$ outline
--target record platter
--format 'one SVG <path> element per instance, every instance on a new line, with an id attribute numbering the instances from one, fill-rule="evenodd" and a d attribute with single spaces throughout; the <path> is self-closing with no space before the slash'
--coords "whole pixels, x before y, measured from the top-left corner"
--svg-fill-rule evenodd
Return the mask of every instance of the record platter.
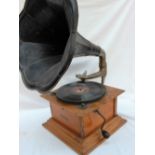
<path id="1" fill-rule="evenodd" d="M 104 96 L 105 92 L 105 87 L 102 85 L 98 83 L 94 82 L 74 82 L 76 83 L 71 83 L 64 86 L 60 88 L 56 91 L 56 96 L 61 100 L 68 103 L 78 104 L 85 103 L 89 103 L 95 101 L 99 99 L 103 96 Z"/>
<path id="2" fill-rule="evenodd" d="M 111 87 L 105 85 L 105 79 L 107 72 L 106 53 L 102 48 L 92 43 L 86 39 L 79 33 L 77 32 L 78 20 L 78 9 L 77 0 L 26 0 L 24 8 L 20 14 L 19 27 L 19 34 L 20 38 L 19 43 L 19 67 L 24 84 L 30 89 L 36 90 L 40 92 L 43 98 L 49 101 L 51 112 L 51 117 L 43 125 L 45 128 L 60 139 L 79 154 L 82 155 L 87 155 L 100 144 L 108 138 L 124 124 L 127 121 L 117 114 L 117 97 L 124 92 L 123 90 Z M 81 57 L 84 56 L 94 56 L 99 58 L 99 71 L 89 75 L 85 72 L 75 76 L 79 79 L 73 83 L 68 83 L 67 85 L 63 86 L 56 90 L 54 88 L 68 69 L 71 64 L 73 58 Z M 101 83 L 89 81 L 101 77 Z"/>

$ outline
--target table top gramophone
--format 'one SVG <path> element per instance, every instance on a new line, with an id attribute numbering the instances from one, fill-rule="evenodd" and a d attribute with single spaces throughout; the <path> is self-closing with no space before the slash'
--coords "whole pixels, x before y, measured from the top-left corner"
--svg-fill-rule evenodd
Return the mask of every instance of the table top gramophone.
<path id="1" fill-rule="evenodd" d="M 24 84 L 29 88 L 37 90 L 42 94 L 41 96 L 49 101 L 52 115 L 52 117 L 42 125 L 81 155 L 86 155 L 112 134 L 127 121 L 117 115 L 117 96 L 124 92 L 122 90 L 104 85 L 104 80 L 107 72 L 105 53 L 100 47 L 93 44 L 80 35 L 77 31 L 78 19 L 78 8 L 76 0 L 26 0 L 24 8 L 20 15 L 19 27 L 20 33 L 19 49 L 20 53 L 20 70 Z M 70 65 L 73 58 L 82 56 L 95 56 L 99 57 L 99 71 L 88 76 L 86 72 L 76 75 L 79 80 L 76 82 L 68 84 L 52 92 L 49 91 L 57 84 Z M 101 76 L 101 83 L 87 81 L 90 79 L 96 78 Z"/>

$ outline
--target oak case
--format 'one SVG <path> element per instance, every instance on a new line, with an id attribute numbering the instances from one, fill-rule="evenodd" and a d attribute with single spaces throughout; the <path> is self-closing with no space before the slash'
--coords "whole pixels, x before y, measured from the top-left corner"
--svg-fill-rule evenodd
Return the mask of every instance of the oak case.
<path id="1" fill-rule="evenodd" d="M 107 139 L 103 136 L 103 131 L 107 131 L 110 135 L 112 134 L 126 122 L 126 120 L 117 115 L 117 96 L 124 92 L 123 90 L 107 86 L 106 87 L 106 95 L 99 100 L 95 102 L 88 104 L 87 107 L 82 108 L 79 105 L 67 104 L 60 100 L 56 98 L 55 94 L 53 93 L 49 95 L 42 95 L 42 97 L 48 100 L 50 104 L 51 112 L 52 116 L 47 122 L 42 125 L 59 138 L 79 154 L 81 155 L 85 155 L 92 151 L 95 148 L 101 143 Z"/>

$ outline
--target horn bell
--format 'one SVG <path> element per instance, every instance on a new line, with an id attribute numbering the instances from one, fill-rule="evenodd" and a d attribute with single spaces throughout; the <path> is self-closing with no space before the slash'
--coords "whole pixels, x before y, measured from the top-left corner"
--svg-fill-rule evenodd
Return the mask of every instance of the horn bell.
<path id="1" fill-rule="evenodd" d="M 43 92 L 49 91 L 51 89 L 56 85 L 68 68 L 72 61 L 73 57 L 89 55 L 99 56 L 101 49 L 84 38 L 77 32 L 78 18 L 78 8 L 76 0 L 26 0 L 23 10 L 20 14 L 19 27 L 19 38 L 20 36 L 19 45 L 19 66 L 22 77 L 24 83 L 28 88 L 37 90 Z"/>

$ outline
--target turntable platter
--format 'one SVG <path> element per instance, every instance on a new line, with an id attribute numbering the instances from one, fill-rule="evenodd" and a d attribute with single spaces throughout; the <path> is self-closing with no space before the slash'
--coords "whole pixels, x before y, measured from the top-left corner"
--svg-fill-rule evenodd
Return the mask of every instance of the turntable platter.
<path id="1" fill-rule="evenodd" d="M 76 104 L 80 103 L 86 103 L 95 101 L 99 99 L 104 96 L 105 92 L 106 91 L 104 86 L 101 84 L 94 82 L 74 82 L 76 83 L 71 83 L 63 86 L 57 90 L 56 94 L 57 98 L 65 102 L 70 103 Z"/>

